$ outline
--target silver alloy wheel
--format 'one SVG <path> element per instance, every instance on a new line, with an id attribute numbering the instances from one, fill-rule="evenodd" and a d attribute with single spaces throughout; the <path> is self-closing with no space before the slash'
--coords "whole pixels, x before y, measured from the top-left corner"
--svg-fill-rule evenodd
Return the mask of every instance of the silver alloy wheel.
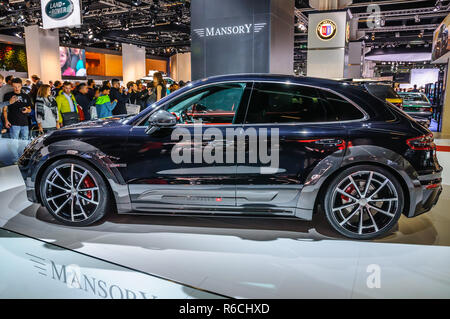
<path id="1" fill-rule="evenodd" d="M 332 215 L 339 225 L 348 231 L 360 235 L 377 233 L 383 230 L 395 217 L 399 203 L 399 197 L 393 184 L 387 177 L 380 173 L 372 171 L 358 171 L 347 176 L 337 185 L 333 191 L 332 200 Z"/>
<path id="2" fill-rule="evenodd" d="M 59 217 L 72 222 L 80 222 L 86 220 L 94 213 L 100 202 L 100 193 L 98 184 L 93 175 L 84 167 L 74 164 L 67 163 L 56 167 L 48 174 L 45 183 L 43 195 L 53 213 Z"/>

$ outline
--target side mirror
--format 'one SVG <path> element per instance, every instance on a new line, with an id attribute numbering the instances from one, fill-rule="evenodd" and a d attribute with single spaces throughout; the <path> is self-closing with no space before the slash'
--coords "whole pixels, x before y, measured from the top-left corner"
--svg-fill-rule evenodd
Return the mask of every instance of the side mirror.
<path id="1" fill-rule="evenodd" d="M 145 132 L 149 135 L 153 134 L 153 133 L 162 128 L 172 128 L 176 126 L 177 122 L 176 116 L 164 110 L 159 110 L 150 116 L 149 121 L 149 125 Z"/>

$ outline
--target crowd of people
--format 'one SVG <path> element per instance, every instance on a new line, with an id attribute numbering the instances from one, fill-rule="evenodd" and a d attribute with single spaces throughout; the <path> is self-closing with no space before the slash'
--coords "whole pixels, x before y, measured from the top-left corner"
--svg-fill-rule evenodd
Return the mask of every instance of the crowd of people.
<path id="1" fill-rule="evenodd" d="M 28 140 L 41 134 L 83 121 L 137 113 L 174 91 L 185 85 L 183 82 L 171 84 L 169 89 L 160 72 L 153 74 L 153 81 L 130 81 L 124 86 L 118 78 L 110 81 L 103 81 L 101 85 L 96 85 L 95 81 L 90 78 L 87 82 L 51 81 L 45 85 L 37 75 L 33 75 L 30 80 L 23 81 L 10 75 L 4 77 L 0 74 L 0 137 L 12 139 L 9 143 L 14 145 L 13 141 Z M 18 159 L 21 153 L 18 146 L 14 146 L 10 148 L 18 148 L 13 152 L 14 162 Z"/>
<path id="2" fill-rule="evenodd" d="M 29 139 L 35 135 L 58 129 L 64 126 L 87 120 L 130 114 L 130 108 L 134 112 L 139 112 L 163 98 L 171 92 L 180 88 L 184 83 L 173 83 L 168 90 L 161 73 L 157 72 L 153 77 L 153 81 L 145 82 L 140 80 L 128 82 L 124 87 L 119 79 L 113 79 L 109 81 L 104 81 L 100 87 L 91 79 L 86 82 L 51 81 L 47 84 L 42 83 L 38 75 L 34 75 L 23 83 L 22 79 L 9 76 L 4 77 L 0 75 L 0 105 L 1 117 L 0 124 L 1 136 L 13 139 Z"/>
<path id="3" fill-rule="evenodd" d="M 397 92 L 404 92 L 421 93 L 425 93 L 425 88 L 423 87 L 418 88 L 418 87 L 419 86 L 415 85 L 411 88 L 404 88 L 396 87 L 395 90 Z"/>

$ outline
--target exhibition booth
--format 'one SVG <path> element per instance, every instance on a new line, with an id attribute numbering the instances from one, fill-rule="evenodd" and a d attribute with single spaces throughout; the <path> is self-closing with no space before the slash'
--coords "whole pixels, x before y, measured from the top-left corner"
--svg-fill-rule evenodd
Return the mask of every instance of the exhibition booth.
<path id="1" fill-rule="evenodd" d="M 33 0 L 0 8 L 0 25 L 12 31 L 0 32 L 1 101 L 0 174 L 0 299 L 315 299 L 416 299 L 449 298 L 450 230 L 450 140 L 449 47 L 450 1 L 414 1 L 310 1 L 276 0 L 105 1 L 101 3 L 78 1 Z M 7 10 L 29 21 L 3 24 Z M 54 129 L 42 130 L 42 121 L 54 116 Z M 16 113 L 27 114 L 27 124 L 14 124 Z M 27 127 L 27 136 L 14 135 L 17 127 Z M 81 106 L 83 95 L 89 96 L 87 110 Z M 120 103 L 125 112 L 112 111 Z M 73 123 L 66 113 L 77 116 Z"/>

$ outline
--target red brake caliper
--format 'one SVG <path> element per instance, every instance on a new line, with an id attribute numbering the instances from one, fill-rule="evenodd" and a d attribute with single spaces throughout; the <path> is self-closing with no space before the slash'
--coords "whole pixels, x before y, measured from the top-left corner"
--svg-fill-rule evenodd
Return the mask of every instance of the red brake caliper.
<path id="1" fill-rule="evenodd" d="M 96 185 L 95 184 L 90 176 L 86 176 L 83 182 L 83 183 L 86 188 L 92 188 Z M 86 196 L 87 198 L 92 199 L 92 191 L 87 191 Z"/>
<path id="2" fill-rule="evenodd" d="M 351 195 L 355 191 L 355 187 L 352 185 L 351 185 L 344 191 L 347 193 Z M 341 199 L 344 201 L 348 201 L 350 200 L 347 196 L 343 195 L 341 195 Z"/>

